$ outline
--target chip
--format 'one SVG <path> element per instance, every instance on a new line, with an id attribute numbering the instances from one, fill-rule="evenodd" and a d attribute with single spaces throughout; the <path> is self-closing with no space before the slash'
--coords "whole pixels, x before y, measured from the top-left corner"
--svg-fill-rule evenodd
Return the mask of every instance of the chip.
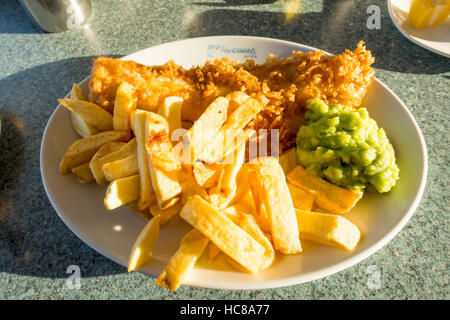
<path id="1" fill-rule="evenodd" d="M 279 157 L 279 162 L 286 176 L 292 169 L 296 168 L 297 163 L 297 159 L 296 148 L 294 147 L 282 153 Z"/>
<path id="2" fill-rule="evenodd" d="M 258 185 L 256 188 L 252 188 L 252 192 L 255 198 L 255 205 L 260 207 L 259 212 L 261 212 L 261 203 L 263 203 L 270 223 L 271 234 L 275 249 L 285 254 L 293 254 L 302 252 L 293 202 L 287 185 L 285 176 L 278 160 L 272 157 L 262 157 L 254 159 L 250 162 L 253 170 L 250 176 L 250 184 L 252 185 L 253 181 L 257 181 Z"/>
<path id="3" fill-rule="evenodd" d="M 219 164 L 206 164 L 198 160 L 193 164 L 192 169 L 194 177 L 198 185 L 203 188 L 210 188 L 215 185 L 216 185 L 223 170 L 223 165 Z"/>
<path id="4" fill-rule="evenodd" d="M 90 137 L 78 140 L 73 143 L 67 150 L 63 158 L 60 163 L 60 173 L 64 174 L 70 172 L 74 168 L 85 163 L 89 162 L 93 156 L 97 151 L 100 147 L 107 143 L 117 141 L 121 141 L 125 142 L 129 140 L 129 134 L 124 132 L 110 131 L 106 131 L 97 134 Z"/>
<path id="5" fill-rule="evenodd" d="M 149 111 L 146 121 L 146 147 L 149 170 L 154 191 L 156 195 L 157 201 L 160 208 L 167 208 L 174 201 L 170 201 L 182 193 L 182 188 L 178 180 L 178 174 L 181 169 L 181 164 L 173 153 L 172 145 L 169 138 L 167 121 L 162 117 Z"/>
<path id="6" fill-rule="evenodd" d="M 71 121 L 74 129 L 81 137 L 86 138 L 95 134 L 99 132 L 97 128 L 89 124 L 80 116 L 76 112 L 71 112 Z M 84 95 L 80 87 L 74 82 L 70 96 L 71 99 L 78 100 L 87 101 L 87 99 Z"/>
<path id="7" fill-rule="evenodd" d="M 102 108 L 94 104 L 87 101 L 70 99 L 58 99 L 58 102 L 63 106 L 73 112 L 77 114 L 87 123 L 97 128 L 101 131 L 113 130 L 113 118 L 111 114 Z"/>
<path id="8" fill-rule="evenodd" d="M 85 163 L 85 164 L 78 166 L 72 169 L 72 172 L 76 178 L 79 182 L 84 184 L 95 180 L 93 175 L 90 169 L 89 164 L 90 163 Z"/>
<path id="9" fill-rule="evenodd" d="M 133 176 L 124 178 L 113 181 L 107 188 L 106 195 L 104 201 L 104 205 L 108 210 L 112 210 L 117 208 L 123 205 L 131 202 L 137 200 L 139 196 L 140 186 L 140 182 L 139 175 L 135 175 Z"/>
<path id="10" fill-rule="evenodd" d="M 139 235 L 134 244 L 129 258 L 128 267 L 128 272 L 134 271 L 140 268 L 144 265 L 149 261 L 151 257 L 157 242 L 159 236 L 160 216 L 155 216 L 149 221 Z"/>
<path id="11" fill-rule="evenodd" d="M 312 241 L 329 246 L 342 248 L 349 251 L 353 251 L 356 247 L 361 237 L 361 234 L 357 226 L 347 219 L 339 215 L 311 212 L 296 209 L 296 213 L 299 229 L 301 239 Z"/>
<path id="12" fill-rule="evenodd" d="M 224 164 L 221 173 L 217 186 L 210 189 L 209 194 L 209 200 L 215 207 L 219 209 L 223 209 L 227 207 L 233 199 L 236 193 L 237 186 L 236 183 L 236 178 L 239 171 L 244 162 L 245 158 L 245 143 L 240 145 L 235 154 L 233 162 L 229 164 Z"/>
<path id="13" fill-rule="evenodd" d="M 169 136 L 172 137 L 172 133 L 174 130 L 182 127 L 181 118 L 181 111 L 183 103 L 183 99 L 179 97 L 173 96 L 165 98 L 163 102 L 158 109 L 157 113 L 166 119 L 168 123 L 169 129 Z"/>
<path id="14" fill-rule="evenodd" d="M 287 183 L 293 203 L 295 208 L 307 211 L 311 211 L 313 209 L 314 205 L 315 198 L 313 194 L 301 188 L 299 188 L 294 185 L 290 183 Z"/>
<path id="15" fill-rule="evenodd" d="M 171 258 L 167 265 L 161 274 L 160 274 L 155 283 L 159 286 L 167 288 L 173 291 L 177 290 L 191 270 L 193 269 L 197 261 L 203 253 L 209 241 L 202 233 L 195 229 L 187 233 L 182 240 L 179 248 Z"/>
<path id="16" fill-rule="evenodd" d="M 333 213 L 344 213 L 349 211 L 357 202 L 362 197 L 362 192 L 356 192 L 336 186 L 318 177 L 307 172 L 302 166 L 298 165 L 287 175 L 287 179 L 290 183 L 311 193 L 315 196 L 315 203 L 320 207 Z"/>
<path id="17" fill-rule="evenodd" d="M 119 131 L 130 132 L 131 130 L 130 115 L 132 111 L 136 109 L 137 101 L 136 91 L 134 87 L 126 82 L 122 82 L 119 86 L 116 92 L 116 97 L 114 106 L 113 121 L 113 126 L 114 130 Z"/>
<path id="18" fill-rule="evenodd" d="M 150 211 L 153 216 L 160 216 L 160 224 L 163 226 L 170 220 L 180 212 L 181 208 L 182 207 L 180 198 L 175 198 L 174 200 L 174 204 L 165 209 L 161 209 L 157 204 L 150 206 Z"/>
<path id="19" fill-rule="evenodd" d="M 260 244 L 247 233 L 230 220 L 227 216 L 217 210 L 199 196 L 197 195 L 190 198 L 180 212 L 180 216 L 186 221 L 201 232 L 224 252 L 238 262 L 248 270 L 253 273 L 257 273 L 264 265 L 264 259 L 265 251 L 264 247 Z"/>
<path id="20" fill-rule="evenodd" d="M 146 142 L 146 124 L 147 116 L 148 112 L 140 110 L 135 110 L 135 112 L 131 114 L 134 119 L 132 126 L 134 132 L 136 137 L 137 149 L 137 154 L 139 171 L 140 183 L 140 193 L 138 202 L 138 206 L 141 210 L 149 207 L 155 199 L 155 195 L 153 190 L 152 183 L 150 175 L 149 164 L 147 157 Z"/>
<path id="21" fill-rule="evenodd" d="M 137 174 L 139 173 L 138 160 L 137 153 L 123 159 L 118 160 L 107 163 L 103 165 L 102 169 L 105 176 L 105 179 L 109 182 L 122 178 Z"/>
<path id="22" fill-rule="evenodd" d="M 135 137 L 126 144 L 120 147 L 119 149 L 112 151 L 106 155 L 105 155 L 98 159 L 93 158 L 90 162 L 90 168 L 95 178 L 96 182 L 100 185 L 106 184 L 107 180 L 104 173 L 103 168 L 104 165 L 110 162 L 123 159 L 129 156 L 136 154 L 137 146 Z"/>

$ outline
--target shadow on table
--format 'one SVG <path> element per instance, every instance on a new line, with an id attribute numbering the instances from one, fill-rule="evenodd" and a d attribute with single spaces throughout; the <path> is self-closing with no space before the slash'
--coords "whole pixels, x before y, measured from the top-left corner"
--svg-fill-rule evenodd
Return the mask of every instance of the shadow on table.
<path id="1" fill-rule="evenodd" d="M 282 12 L 253 11 L 234 9 L 213 9 L 198 14 L 197 18 L 192 20 L 188 28 L 190 37 L 218 35 L 248 35 L 266 37 L 288 40 L 320 48 L 331 53 L 339 53 L 348 48 L 353 50 L 360 40 L 364 40 L 368 48 L 375 57 L 375 68 L 405 73 L 418 74 L 435 74 L 450 71 L 450 65 L 447 58 L 435 54 L 414 44 L 401 35 L 392 22 L 389 16 L 386 1 L 362 0 L 362 1 L 344 0 L 340 1 L 324 0 L 322 12 L 309 12 L 297 15 L 288 15 Z M 368 16 L 367 8 L 375 3 L 381 8 L 381 29 L 367 29 L 367 23 Z M 246 2 L 237 0 L 224 3 L 211 3 L 207 5 L 220 7 L 236 5 L 232 2 L 242 4 Z M 192 6 L 204 6 L 204 3 L 197 3 Z"/>
<path id="2" fill-rule="evenodd" d="M 27 14 L 24 9 L 17 0 L 4 0 L 1 5 L 0 16 L 0 34 L 6 34 L 10 33 L 17 34 L 41 34 L 45 32 L 36 25 Z"/>
<path id="3" fill-rule="evenodd" d="M 126 272 L 124 268 L 97 253 L 86 245 L 69 230 L 60 219 L 50 204 L 41 181 L 40 168 L 40 145 L 45 126 L 57 104 L 56 99 L 63 97 L 70 91 L 73 82 L 81 82 L 89 73 L 94 57 L 82 57 L 53 62 L 21 71 L 0 80 L 0 116 L 2 123 L 0 144 L 0 272 L 55 278 L 65 278 L 67 267 L 71 265 L 79 265 L 82 277 L 105 275 Z"/>

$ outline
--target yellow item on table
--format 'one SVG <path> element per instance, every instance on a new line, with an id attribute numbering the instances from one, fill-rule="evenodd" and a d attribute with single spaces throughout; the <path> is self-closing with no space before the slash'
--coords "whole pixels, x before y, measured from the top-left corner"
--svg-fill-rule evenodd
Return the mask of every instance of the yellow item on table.
<path id="1" fill-rule="evenodd" d="M 409 14 L 409 21 L 412 27 L 416 29 L 421 29 L 429 27 L 434 27 L 440 24 L 446 20 L 450 13 L 450 0 L 412 0 L 410 9 Z"/>

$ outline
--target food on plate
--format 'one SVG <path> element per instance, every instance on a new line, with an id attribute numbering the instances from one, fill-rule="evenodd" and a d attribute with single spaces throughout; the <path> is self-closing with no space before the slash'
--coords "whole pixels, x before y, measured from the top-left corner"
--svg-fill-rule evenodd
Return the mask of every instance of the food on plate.
<path id="1" fill-rule="evenodd" d="M 157 242 L 159 236 L 160 226 L 160 216 L 155 216 L 149 221 L 141 232 L 132 248 L 128 264 L 128 272 L 136 270 L 149 261 Z"/>
<path id="2" fill-rule="evenodd" d="M 75 112 L 71 112 L 71 119 L 73 127 L 75 130 L 81 137 L 86 138 L 99 132 L 99 131 L 96 127 L 89 124 L 79 115 Z M 71 99 L 78 100 L 87 101 L 87 99 L 83 93 L 80 87 L 76 84 L 74 84 L 71 91 L 70 96 Z"/>
<path id="3" fill-rule="evenodd" d="M 303 189 L 314 195 L 316 204 L 320 207 L 333 213 L 344 213 L 349 211 L 357 202 L 361 198 L 363 193 L 342 188 L 332 184 L 329 182 L 321 178 L 307 172 L 302 166 L 298 165 L 286 176 L 288 182 L 295 186 Z"/>
<path id="4" fill-rule="evenodd" d="M 178 158 L 174 154 L 169 135 L 169 127 L 167 121 L 161 116 L 148 111 L 146 122 L 146 147 L 148 163 L 152 185 L 158 204 L 160 208 L 166 208 L 175 203 L 174 199 L 183 191 L 178 179 L 178 174 L 181 169 L 181 165 Z"/>
<path id="5" fill-rule="evenodd" d="M 222 165 L 223 169 L 221 171 L 220 176 L 216 185 L 209 189 L 209 199 L 212 204 L 218 209 L 222 209 L 226 208 L 233 199 L 236 193 L 237 186 L 236 183 L 236 178 L 239 171 L 244 162 L 245 158 L 245 144 L 241 144 L 238 148 L 234 154 L 234 158 L 228 162 Z"/>
<path id="6" fill-rule="evenodd" d="M 97 128 L 101 131 L 112 130 L 113 128 L 113 118 L 111 114 L 102 108 L 94 104 L 87 101 L 80 100 L 66 99 L 59 99 L 58 102 L 63 106 L 69 110 L 79 115 L 86 123 L 91 125 Z"/>
<path id="7" fill-rule="evenodd" d="M 112 150 L 106 154 L 100 157 L 93 157 L 90 162 L 90 168 L 93 175 L 96 181 L 100 185 L 104 185 L 107 181 L 103 170 L 103 166 L 108 163 L 126 158 L 135 154 L 136 154 L 136 150 L 137 146 L 135 137 L 126 144 L 122 143 L 114 150 Z"/>
<path id="8" fill-rule="evenodd" d="M 232 221 L 264 247 L 265 253 L 263 259 L 263 263 L 260 269 L 262 270 L 268 268 L 273 262 L 275 255 L 275 251 L 273 246 L 271 242 L 270 236 L 266 235 L 260 228 L 257 223 L 255 219 L 251 214 L 247 214 L 239 211 L 236 211 L 232 213 L 229 211 L 224 211 L 228 218 Z"/>
<path id="9" fill-rule="evenodd" d="M 392 147 L 384 134 L 368 116 L 365 109 L 357 109 L 373 77 L 373 59 L 361 41 L 356 49 L 337 56 L 328 56 L 321 52 L 304 54 L 296 51 L 288 58 L 271 57 L 261 66 L 249 61 L 240 64 L 224 58 L 185 70 L 171 61 L 162 66 L 144 66 L 135 62 L 104 58 L 95 59 L 89 86 L 89 102 L 78 86 L 74 84 L 70 98 L 59 100 L 72 114 L 74 128 L 83 138 L 70 145 L 60 165 L 60 173 L 72 172 L 82 184 L 94 180 L 101 185 L 109 183 L 104 200 L 105 208 L 112 210 L 125 205 L 147 222 L 132 248 L 128 264 L 128 271 L 138 270 L 151 260 L 160 229 L 170 220 L 175 225 L 183 220 L 192 227 L 156 281 L 158 285 L 175 290 L 181 285 L 209 244 L 208 255 L 211 262 L 221 253 L 232 267 L 240 271 L 257 273 L 271 266 L 279 254 L 298 254 L 302 252 L 301 239 L 352 251 L 362 237 L 357 227 L 347 219 L 333 214 L 312 212 L 316 206 L 333 213 L 348 212 L 362 196 L 362 179 L 353 174 L 354 181 L 340 177 L 333 168 L 341 168 L 344 176 L 350 165 L 356 166 L 368 156 L 361 151 L 370 147 L 395 162 Z M 374 177 L 370 184 L 385 190 L 393 182 Z M 341 166 L 327 158 L 332 151 L 350 161 Z M 346 145 L 340 136 L 350 131 L 352 145 Z M 368 166 L 362 174 L 367 175 L 375 169 Z M 382 169 L 381 162 L 369 163 Z M 320 153 L 325 147 L 328 153 Z"/>
<path id="10" fill-rule="evenodd" d="M 130 137 L 127 133 L 123 132 L 111 131 L 104 131 L 89 137 L 81 139 L 74 142 L 67 150 L 63 158 L 60 163 L 60 173 L 64 174 L 69 172 L 74 168 L 82 164 L 89 162 L 94 154 L 98 151 L 97 150 L 105 144 L 111 142 L 120 141 L 124 142 L 128 141 Z"/>
<path id="11" fill-rule="evenodd" d="M 240 63 L 223 58 L 186 70 L 171 61 L 161 66 L 146 66 L 130 61 L 100 57 L 94 61 L 89 88 L 89 100 L 112 113 L 118 86 L 125 81 L 137 89 L 137 108 L 155 112 L 167 96 L 177 96 L 183 99 L 182 120 L 195 121 L 216 98 L 234 91 L 241 91 L 263 103 L 263 108 L 251 122 L 250 127 L 256 129 L 279 129 L 281 152 L 295 146 L 295 136 L 304 119 L 306 100 L 313 98 L 322 98 L 327 104 L 339 103 L 353 107 L 358 107 L 369 86 L 373 79 L 374 71 L 371 66 L 375 60 L 361 41 L 354 51 L 347 50 L 343 53 L 335 56 L 329 56 L 320 51 L 307 53 L 295 52 L 288 58 L 278 58 L 271 55 L 264 64 L 257 64 L 252 60 Z"/>
<path id="12" fill-rule="evenodd" d="M 312 210 L 314 206 L 315 198 L 314 194 L 311 193 L 290 183 L 287 183 L 292 200 L 295 208 L 303 210 L 310 211 Z"/>
<path id="13" fill-rule="evenodd" d="M 229 150 L 233 148 L 235 144 L 235 139 L 250 121 L 255 118 L 258 113 L 262 108 L 262 105 L 256 100 L 247 96 L 240 106 L 233 110 L 227 110 L 228 115 L 227 115 L 226 120 L 217 132 L 205 133 L 211 135 L 207 142 L 202 145 L 202 149 L 196 154 L 196 158 L 208 163 L 215 163 L 223 159 L 225 155 L 229 154 Z M 195 148 L 195 139 L 194 141 L 194 150 Z"/>
<path id="14" fill-rule="evenodd" d="M 158 204 L 153 204 L 149 209 L 152 215 L 155 216 L 160 216 L 160 222 L 161 226 L 163 226 L 170 220 L 180 212 L 182 205 L 182 201 L 178 198 L 177 198 L 174 204 L 165 209 L 161 209 Z"/>
<path id="15" fill-rule="evenodd" d="M 147 143 L 146 136 L 146 122 L 148 113 L 141 110 L 137 110 L 129 116 L 134 119 L 132 126 L 133 131 L 136 137 L 137 147 L 137 154 L 139 171 L 140 183 L 140 195 L 138 201 L 138 207 L 141 209 L 145 209 L 149 207 L 155 199 L 155 195 L 153 189 L 150 176 L 149 163 L 147 158 L 146 143 Z"/>
<path id="16" fill-rule="evenodd" d="M 357 226 L 347 219 L 338 215 L 312 212 L 295 209 L 296 213 L 300 235 L 300 239 L 308 240 L 330 246 L 340 247 L 352 252 L 356 247 L 360 239 L 361 234 Z"/>
<path id="17" fill-rule="evenodd" d="M 165 268 L 156 280 L 156 284 L 174 291 L 177 290 L 191 270 L 194 268 L 195 264 L 205 250 L 209 240 L 201 232 L 196 229 L 193 229 L 185 235 L 181 242 L 180 247 L 172 257 Z"/>
<path id="18" fill-rule="evenodd" d="M 298 228 L 296 224 L 295 210 L 282 168 L 279 164 L 278 160 L 272 157 L 258 158 L 251 161 L 250 185 L 253 186 L 252 182 L 255 182 L 256 187 L 252 189 L 252 193 L 258 199 L 255 203 L 264 204 L 264 208 L 266 212 L 270 227 L 271 234 L 275 249 L 285 254 L 293 254 L 300 253 L 302 250 L 299 238 Z M 256 210 L 261 210 L 257 206 Z"/>
<path id="19" fill-rule="evenodd" d="M 106 163 L 102 167 L 105 178 L 109 183 L 115 180 L 137 174 L 139 173 L 138 160 L 137 156 L 137 152 L 125 158 L 118 160 Z"/>
<path id="20" fill-rule="evenodd" d="M 298 163 L 297 164 L 297 159 L 296 148 L 291 148 L 280 155 L 279 160 L 280 165 L 282 168 L 285 174 L 286 174 L 292 170 Z"/>
<path id="21" fill-rule="evenodd" d="M 378 127 L 376 121 L 370 118 L 367 109 L 361 108 L 355 110 L 350 107 L 337 104 L 329 105 L 318 99 L 308 100 L 306 117 L 308 122 L 300 127 L 297 137 L 297 152 L 299 163 L 303 165 L 307 171 L 340 186 L 358 191 L 366 188 L 380 192 L 389 192 L 399 178 L 399 168 L 397 168 L 394 150 L 383 129 Z"/>
<path id="22" fill-rule="evenodd" d="M 211 164 L 207 164 L 200 160 L 196 160 L 192 165 L 192 170 L 195 180 L 200 187 L 205 188 L 210 188 L 217 183 L 223 169 L 223 165 L 216 163 Z"/>
<path id="23" fill-rule="evenodd" d="M 136 175 L 128 177 L 119 179 L 114 181 L 110 183 L 107 189 L 106 194 L 104 201 L 104 205 L 108 210 L 112 210 L 117 208 L 123 205 L 131 202 L 137 200 L 139 196 L 140 186 L 140 180 L 139 175 Z"/>
<path id="24" fill-rule="evenodd" d="M 234 223 L 224 214 L 220 212 L 201 197 L 197 195 L 190 198 L 186 204 L 182 209 L 180 213 L 181 218 L 182 218 L 202 233 L 224 252 L 252 273 L 256 273 L 265 266 L 265 248 L 246 232 Z"/>
<path id="25" fill-rule="evenodd" d="M 158 109 L 157 113 L 166 119 L 168 123 L 169 127 L 169 135 L 172 139 L 172 132 L 176 129 L 182 128 L 181 114 L 181 110 L 183 102 L 182 98 L 175 96 L 170 96 L 165 98 L 163 102 Z"/>
<path id="26" fill-rule="evenodd" d="M 449 17 L 450 13 L 450 0 L 412 0 L 409 12 L 409 22 L 412 27 L 416 29 L 421 29 L 429 27 L 433 27 L 437 26 L 445 21 Z"/>
<path id="27" fill-rule="evenodd" d="M 89 163 L 85 163 L 72 169 L 72 172 L 79 182 L 84 184 L 95 180 L 91 170 L 90 171 Z"/>
<path id="28" fill-rule="evenodd" d="M 137 100 L 136 95 L 135 88 L 125 82 L 118 87 L 114 106 L 113 117 L 113 126 L 114 130 L 118 131 L 131 132 L 130 113 L 136 109 Z"/>

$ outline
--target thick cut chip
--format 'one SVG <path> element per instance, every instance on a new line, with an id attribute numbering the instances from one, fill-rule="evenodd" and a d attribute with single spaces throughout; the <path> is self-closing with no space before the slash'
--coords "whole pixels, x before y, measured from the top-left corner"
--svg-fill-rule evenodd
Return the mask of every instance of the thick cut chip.
<path id="1" fill-rule="evenodd" d="M 313 209 L 314 205 L 315 198 L 313 194 L 301 188 L 299 188 L 294 185 L 288 182 L 288 186 L 294 206 L 297 209 L 305 210 L 306 211 L 310 211 Z"/>
<path id="2" fill-rule="evenodd" d="M 336 186 L 318 177 L 307 172 L 302 166 L 298 165 L 287 175 L 287 180 L 292 184 L 306 190 L 315 196 L 315 203 L 320 207 L 333 213 L 344 213 L 349 211 L 357 202 L 362 197 L 362 192 L 356 192 Z"/>
<path id="3" fill-rule="evenodd" d="M 301 239 L 307 240 L 330 246 L 342 248 L 352 252 L 356 247 L 360 239 L 361 234 L 357 226 L 347 219 L 338 215 L 304 211 L 296 209 L 296 212 L 300 235 Z"/>
<path id="4" fill-rule="evenodd" d="M 181 164 L 173 153 L 172 145 L 169 138 L 167 121 L 162 117 L 149 111 L 146 122 L 146 147 L 149 170 L 154 191 L 156 195 L 157 201 L 160 208 L 164 208 L 168 207 L 170 203 L 174 203 L 171 200 L 178 196 L 183 191 L 178 180 L 178 174 L 181 169 Z"/>
<path id="5" fill-rule="evenodd" d="M 271 223 L 270 218 L 265 207 L 264 198 L 265 191 L 262 180 L 256 172 L 249 170 L 248 177 L 251 193 L 255 209 L 255 213 L 254 216 L 258 224 L 263 231 L 269 233 L 271 232 Z M 251 165 L 248 166 L 251 167 Z"/>
<path id="6" fill-rule="evenodd" d="M 75 130 L 81 137 L 86 138 L 95 134 L 99 132 L 99 131 L 96 127 L 89 124 L 80 116 L 76 112 L 71 112 L 71 118 L 72 124 Z M 87 99 L 84 95 L 81 89 L 78 85 L 74 83 L 70 95 L 70 99 L 78 100 L 87 101 Z"/>
<path id="7" fill-rule="evenodd" d="M 149 165 L 147 157 L 146 142 L 146 124 L 147 116 L 148 112 L 140 110 L 136 110 L 133 116 L 134 120 L 132 126 L 136 137 L 137 147 L 137 154 L 139 171 L 140 181 L 140 194 L 138 202 L 138 206 L 141 210 L 149 207 L 155 199 L 155 195 L 153 189 L 150 174 Z"/>
<path id="8" fill-rule="evenodd" d="M 208 144 L 208 142 L 213 135 L 218 131 L 227 118 L 227 111 L 229 100 L 223 97 L 219 97 L 210 104 L 186 134 L 186 138 L 177 145 L 175 149 L 183 153 L 178 157 L 183 160 L 182 165 L 192 165 L 196 159 L 196 156 L 201 153 L 203 146 Z"/>
<path id="9" fill-rule="evenodd" d="M 157 242 L 159 236 L 160 216 L 155 216 L 149 221 L 139 235 L 131 251 L 128 264 L 128 272 L 134 271 L 138 269 L 147 263 L 150 259 Z"/>
<path id="10" fill-rule="evenodd" d="M 113 181 L 108 187 L 106 192 L 106 196 L 104 200 L 104 205 L 108 210 L 112 210 L 117 208 L 123 205 L 131 202 L 137 200 L 139 196 L 140 184 L 139 175 L 135 175 L 133 176 L 124 178 Z"/>
<path id="11" fill-rule="evenodd" d="M 127 133 L 123 132 L 111 131 L 107 131 L 96 134 L 90 137 L 78 140 L 71 145 L 67 150 L 60 164 L 60 173 L 64 174 L 69 172 L 74 168 L 82 164 L 89 162 L 93 156 L 97 151 L 100 147 L 107 143 L 117 141 L 128 141 L 130 137 Z"/>
<path id="12" fill-rule="evenodd" d="M 137 153 L 123 159 L 118 160 L 104 164 L 102 169 L 105 176 L 105 179 L 109 182 L 122 178 L 134 175 L 139 173 Z"/>
<path id="13" fill-rule="evenodd" d="M 214 243 L 210 242 L 209 244 L 208 259 L 210 262 L 214 260 L 221 252 L 221 251 Z"/>
<path id="14" fill-rule="evenodd" d="M 215 185 L 218 181 L 222 171 L 223 171 L 223 166 L 219 164 L 206 164 L 201 161 L 196 161 L 192 167 L 193 174 L 195 179 L 199 186 L 203 188 L 210 188 Z"/>
<path id="15" fill-rule="evenodd" d="M 100 147 L 98 151 L 95 153 L 90 162 L 95 161 L 97 161 L 102 158 L 109 154 L 118 150 L 123 147 L 126 143 L 118 141 L 116 142 L 111 142 L 107 143 Z"/>
<path id="16" fill-rule="evenodd" d="M 219 209 L 223 209 L 227 207 L 233 199 L 236 193 L 237 186 L 236 183 L 236 178 L 239 171 L 244 162 L 245 158 L 245 144 L 241 144 L 235 153 L 233 162 L 229 164 L 224 164 L 217 186 L 210 189 L 209 194 L 209 199 L 212 204 Z"/>
<path id="17" fill-rule="evenodd" d="M 249 234 L 253 238 L 265 248 L 264 262 L 262 266 L 261 265 L 261 270 L 266 268 L 270 266 L 273 262 L 275 257 L 275 251 L 270 240 L 259 227 L 255 219 L 252 215 L 237 210 L 231 213 L 226 211 L 224 211 L 228 218 Z"/>
<path id="18" fill-rule="evenodd" d="M 191 198 L 182 209 L 179 216 L 201 232 L 215 244 L 225 253 L 238 262 L 248 270 L 253 273 L 257 273 L 264 266 L 265 260 L 265 248 L 254 239 L 246 232 L 234 223 L 224 214 L 220 212 L 199 196 L 197 195 Z"/>
<path id="19" fill-rule="evenodd" d="M 70 98 L 76 100 L 88 101 L 87 97 L 84 94 L 80 87 L 75 83 L 74 82 L 71 93 L 70 94 Z"/>
<path id="20" fill-rule="evenodd" d="M 71 112 L 71 120 L 73 127 L 75 130 L 81 137 L 86 138 L 91 136 L 94 135 L 100 131 L 95 127 L 91 125 L 90 125 L 85 121 L 77 114 L 73 112 Z"/>
<path id="21" fill-rule="evenodd" d="M 208 163 L 214 163 L 221 160 L 229 153 L 228 150 L 234 147 L 235 139 L 249 122 L 255 118 L 255 117 L 263 107 L 258 101 L 252 98 L 248 97 L 242 104 L 229 114 L 225 122 L 218 132 L 212 135 L 207 144 L 203 146 L 201 151 L 199 154 L 198 159 Z"/>
<path id="22" fill-rule="evenodd" d="M 160 217 L 160 224 L 163 226 L 170 220 L 180 212 L 182 205 L 181 206 L 181 201 L 178 197 L 174 199 L 175 204 L 172 205 L 165 209 L 161 209 L 157 204 L 152 205 L 149 210 L 153 216 L 155 216 L 159 215 Z"/>
<path id="23" fill-rule="evenodd" d="M 271 234 L 275 249 L 285 254 L 296 254 L 302 251 L 299 238 L 298 227 L 296 223 L 296 217 L 292 199 L 290 195 L 285 176 L 278 160 L 272 157 L 264 157 L 254 159 L 250 162 L 253 170 L 250 176 L 250 183 L 257 180 L 260 186 L 255 189 L 254 196 L 256 193 L 255 204 L 257 205 L 263 203 L 270 223 Z"/>
<path id="24" fill-rule="evenodd" d="M 98 159 L 93 158 L 90 162 L 90 167 L 96 181 L 100 185 L 104 185 L 107 181 L 103 170 L 103 166 L 107 163 L 123 159 L 136 153 L 137 147 L 135 137 L 126 144 L 121 147 L 117 150 L 113 151 L 102 157 Z"/>
<path id="25" fill-rule="evenodd" d="M 201 197 L 206 200 L 208 199 L 208 195 L 205 189 L 199 186 L 195 180 L 193 176 L 192 171 L 188 168 L 183 168 L 183 171 L 187 171 L 185 173 L 185 177 L 181 179 L 180 179 L 182 187 L 181 202 L 183 206 L 184 206 L 191 197 L 195 195 L 199 195 Z"/>
<path id="26" fill-rule="evenodd" d="M 279 158 L 279 162 L 286 176 L 292 169 L 294 169 L 297 165 L 297 159 L 296 148 L 294 147 L 282 153 Z"/>
<path id="27" fill-rule="evenodd" d="M 187 233 L 182 240 L 179 248 L 172 257 L 163 271 L 157 279 L 155 283 L 159 286 L 167 288 L 173 291 L 177 290 L 191 270 L 193 269 L 197 261 L 203 253 L 207 246 L 209 241 L 200 231 L 194 229 Z"/>
<path id="28" fill-rule="evenodd" d="M 85 164 L 78 166 L 72 169 L 72 172 L 76 178 L 79 182 L 84 184 L 89 182 L 94 181 L 94 177 L 90 169 L 89 164 L 90 163 L 85 163 Z"/>
<path id="29" fill-rule="evenodd" d="M 113 124 L 112 120 L 113 116 L 108 112 L 102 108 L 94 104 L 87 101 L 70 99 L 58 99 L 58 102 L 63 106 L 71 111 L 76 113 L 87 123 L 97 128 L 101 131 L 113 130 Z"/>
<path id="30" fill-rule="evenodd" d="M 169 136 L 172 137 L 172 133 L 174 130 L 182 127 L 181 118 L 181 111 L 183 103 L 183 99 L 179 97 L 175 96 L 171 96 L 166 98 L 165 98 L 163 102 L 160 106 L 157 113 L 162 116 L 167 120 L 169 127 Z"/>
<path id="31" fill-rule="evenodd" d="M 131 85 L 125 82 L 123 82 L 118 88 L 117 90 L 114 108 L 113 119 L 113 126 L 114 130 L 119 131 L 130 132 L 131 130 L 130 115 L 132 111 L 136 109 L 137 100 L 135 88 Z"/>

